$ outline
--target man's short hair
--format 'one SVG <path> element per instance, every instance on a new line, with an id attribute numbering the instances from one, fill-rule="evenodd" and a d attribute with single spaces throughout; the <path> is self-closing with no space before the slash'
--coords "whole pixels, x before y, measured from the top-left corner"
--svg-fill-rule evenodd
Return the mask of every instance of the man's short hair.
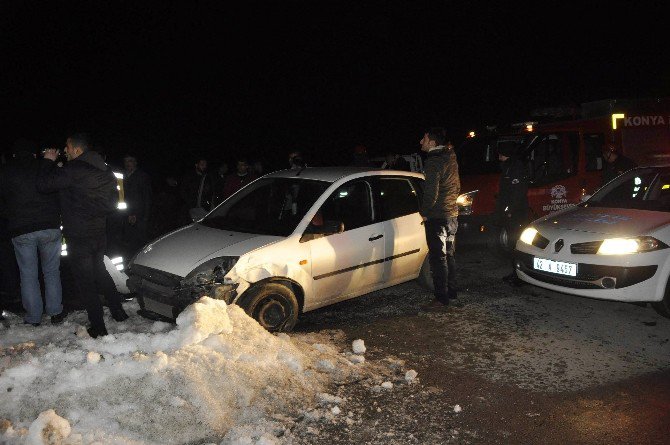
<path id="1" fill-rule="evenodd" d="M 432 127 L 425 130 L 425 134 L 428 135 L 429 139 L 434 141 L 438 146 L 445 145 L 446 141 L 446 132 L 443 127 Z"/>
<path id="2" fill-rule="evenodd" d="M 75 148 L 81 148 L 82 152 L 86 152 L 90 150 L 92 143 L 91 136 L 87 133 L 74 133 L 68 137 L 72 146 Z"/>
<path id="3" fill-rule="evenodd" d="M 133 153 L 131 152 L 127 152 L 123 155 L 123 159 L 131 158 L 136 160 L 134 161 L 138 161 L 138 157 Z"/>

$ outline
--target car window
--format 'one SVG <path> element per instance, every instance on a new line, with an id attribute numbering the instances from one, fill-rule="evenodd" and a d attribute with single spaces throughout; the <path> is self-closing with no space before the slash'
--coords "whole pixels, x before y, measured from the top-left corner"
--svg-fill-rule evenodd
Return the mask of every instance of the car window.
<path id="1" fill-rule="evenodd" d="M 331 184 L 327 182 L 294 178 L 262 178 L 249 185 L 227 200 L 205 217 L 201 223 L 206 226 L 224 230 L 228 230 L 249 233 L 280 236 L 287 236 L 291 234 L 307 212 Z"/>
<path id="2" fill-rule="evenodd" d="M 375 198 L 378 203 L 378 207 L 380 211 L 380 220 L 388 220 L 419 212 L 419 206 L 418 195 L 409 179 L 403 178 L 388 178 L 382 177 L 375 183 Z"/>
<path id="3" fill-rule="evenodd" d="M 355 180 L 341 186 L 334 192 L 328 198 L 317 213 L 318 218 L 327 223 L 331 221 L 343 222 L 345 231 L 351 230 L 371 224 L 373 219 L 371 200 L 371 191 L 369 183 L 364 180 Z"/>
<path id="4" fill-rule="evenodd" d="M 635 169 L 622 175 L 602 188 L 587 201 L 586 206 L 639 209 L 670 212 L 670 172 L 660 171 L 656 169 Z"/>

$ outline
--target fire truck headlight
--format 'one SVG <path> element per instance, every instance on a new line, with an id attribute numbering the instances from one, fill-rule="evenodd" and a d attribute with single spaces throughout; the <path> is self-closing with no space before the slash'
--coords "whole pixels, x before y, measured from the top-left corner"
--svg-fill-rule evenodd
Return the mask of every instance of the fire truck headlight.
<path id="1" fill-rule="evenodd" d="M 456 201 L 459 209 L 459 215 L 470 215 L 472 212 L 472 207 L 474 199 L 475 194 L 478 193 L 478 189 L 470 192 L 459 195 Z"/>

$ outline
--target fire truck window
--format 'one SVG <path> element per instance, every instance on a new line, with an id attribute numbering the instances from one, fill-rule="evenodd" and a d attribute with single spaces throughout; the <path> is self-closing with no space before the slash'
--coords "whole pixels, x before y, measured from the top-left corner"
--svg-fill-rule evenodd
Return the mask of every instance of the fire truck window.
<path id="1" fill-rule="evenodd" d="M 404 178 L 382 178 L 375 184 L 375 199 L 378 201 L 381 212 L 381 220 L 389 220 L 419 212 L 419 206 L 418 195 L 409 180 Z"/>
<path id="2" fill-rule="evenodd" d="M 602 154 L 602 150 L 604 143 L 604 134 L 588 134 L 584 136 L 584 140 L 586 164 L 586 171 L 597 171 L 602 170 L 603 165 Z"/>
<path id="3" fill-rule="evenodd" d="M 568 177 L 570 168 L 566 168 L 563 153 L 563 144 L 565 141 L 561 139 L 556 135 L 552 134 L 543 136 L 539 143 L 535 147 L 532 151 L 529 158 L 530 169 L 532 181 L 534 185 L 541 185 L 553 182 Z"/>
<path id="4" fill-rule="evenodd" d="M 565 172 L 569 175 L 575 175 L 578 173 L 579 151 L 579 133 L 569 133 L 568 136 L 569 150 L 568 152 L 570 165 L 569 170 Z"/>
<path id="5" fill-rule="evenodd" d="M 462 175 L 473 174 L 496 173 L 500 171 L 497 151 L 495 147 L 495 140 L 488 138 L 472 138 L 467 140 L 456 149 L 456 151 L 459 167 L 459 173 Z"/>

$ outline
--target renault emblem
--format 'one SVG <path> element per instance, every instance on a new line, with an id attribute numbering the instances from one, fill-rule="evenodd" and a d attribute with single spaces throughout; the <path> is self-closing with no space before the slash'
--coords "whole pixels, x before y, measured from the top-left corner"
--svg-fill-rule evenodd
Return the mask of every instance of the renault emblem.
<path id="1" fill-rule="evenodd" d="M 557 253 L 563 248 L 564 244 L 564 243 L 563 239 L 559 239 L 555 244 L 554 246 L 555 248 L 555 253 Z"/>

